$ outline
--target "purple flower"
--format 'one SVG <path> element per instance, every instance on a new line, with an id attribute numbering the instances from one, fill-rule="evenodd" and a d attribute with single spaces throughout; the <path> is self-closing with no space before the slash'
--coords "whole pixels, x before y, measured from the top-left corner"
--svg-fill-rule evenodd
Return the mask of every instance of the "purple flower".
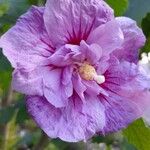
<path id="1" fill-rule="evenodd" d="M 37 7 L 33 6 L 27 13 L 20 17 L 16 25 L 1 37 L 0 45 L 3 49 L 3 52 L 9 60 L 14 68 L 12 84 L 15 90 L 27 95 L 27 109 L 39 126 L 52 138 L 58 137 L 64 141 L 75 142 L 88 139 L 97 133 L 104 134 L 111 132 L 117 131 L 125 127 L 130 123 L 141 116 L 149 103 L 149 89 L 150 81 L 142 69 L 137 65 L 138 59 L 139 48 L 144 45 L 145 37 L 134 21 L 125 17 L 120 17 L 114 18 L 113 11 L 103 0 L 47 0 L 46 7 Z"/>

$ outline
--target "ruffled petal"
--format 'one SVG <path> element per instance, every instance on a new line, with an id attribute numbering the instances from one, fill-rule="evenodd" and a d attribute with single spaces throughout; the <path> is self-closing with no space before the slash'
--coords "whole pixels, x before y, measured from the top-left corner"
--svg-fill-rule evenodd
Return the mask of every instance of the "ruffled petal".
<path id="1" fill-rule="evenodd" d="M 9 60 L 14 68 L 34 68 L 42 64 L 46 57 L 50 57 L 52 49 L 50 46 L 50 41 L 49 39 L 43 23 L 43 16 L 44 8 L 42 7 L 32 7 L 26 14 L 22 15 L 15 26 L 13 27 L 1 37 L 0 42 L 0 47 L 3 48 L 3 51 L 5 55 Z"/>
<path id="2" fill-rule="evenodd" d="M 116 20 L 120 26 L 121 29 L 124 35 L 124 42 L 121 48 L 115 52 L 114 52 L 117 57 L 121 60 L 125 60 L 131 62 L 137 63 L 139 59 L 139 50 L 143 45 L 144 47 L 145 40 L 146 40 L 144 35 L 142 31 L 137 25 L 135 21 L 129 18 L 125 17 L 117 17 Z"/>
<path id="3" fill-rule="evenodd" d="M 73 70 L 74 69 L 70 66 L 66 67 L 65 67 L 63 71 L 62 80 L 62 84 L 67 85 L 71 82 Z"/>
<path id="4" fill-rule="evenodd" d="M 104 57 L 105 56 L 109 54 L 113 51 L 117 49 L 118 48 L 120 48 L 123 42 L 124 38 L 123 34 L 120 28 L 118 23 L 116 22 L 118 21 L 113 20 L 108 22 L 107 23 L 102 25 L 98 27 L 93 31 L 90 34 L 87 40 L 87 43 L 90 44 L 94 43 L 99 44 L 99 45 L 102 49 Z"/>
<path id="5" fill-rule="evenodd" d="M 93 95 L 98 96 L 96 95 L 102 94 L 106 96 L 108 96 L 108 93 L 102 88 L 94 81 L 88 81 L 84 80 L 82 81 L 86 88 L 86 91 L 85 92 L 90 95 L 93 96 Z"/>
<path id="6" fill-rule="evenodd" d="M 84 93 L 86 89 L 86 87 L 82 82 L 82 80 L 79 74 L 75 74 L 77 75 L 72 77 L 73 87 L 75 91 L 83 102 L 85 101 L 85 98 Z"/>
<path id="7" fill-rule="evenodd" d="M 62 83 L 64 90 L 64 92 L 68 98 L 72 96 L 73 92 L 73 84 L 72 80 L 73 68 L 71 66 L 67 66 L 69 67 L 65 67 L 63 70 L 62 77 Z"/>
<path id="8" fill-rule="evenodd" d="M 107 70 L 109 70 L 106 74 L 106 79 L 108 76 L 108 85 L 109 83 L 109 82 L 113 82 L 116 86 L 116 90 L 119 87 L 118 93 L 118 94 L 122 96 L 130 99 L 137 104 L 142 111 L 143 111 L 149 106 L 150 102 L 149 96 L 150 94 L 149 90 L 150 88 L 150 78 L 147 76 L 142 68 L 138 66 L 133 63 L 125 62 L 121 62 L 120 64 L 112 67 Z M 109 71 L 110 73 L 110 74 L 108 73 Z M 114 88 L 112 87 L 111 87 L 112 89 Z M 106 83 L 107 85 L 107 82 Z M 117 86 L 118 85 L 120 86 Z"/>
<path id="9" fill-rule="evenodd" d="M 68 98 L 72 95 L 73 91 L 73 86 L 71 80 L 70 81 L 71 85 L 70 83 L 68 87 L 68 85 L 64 85 L 62 82 L 63 69 L 55 68 L 57 69 L 52 69 L 46 68 L 48 69 L 43 72 L 44 75 L 43 76 L 44 88 L 43 86 L 44 94 L 44 95 L 49 102 L 56 107 L 62 107 L 66 106 L 68 102 Z"/>
<path id="10" fill-rule="evenodd" d="M 46 134 L 52 138 L 56 138 L 58 137 L 63 140 L 65 141 L 72 142 L 77 142 L 82 140 L 86 140 L 90 138 L 97 132 L 100 130 L 102 130 L 105 124 L 105 118 L 104 111 L 105 111 L 103 106 L 99 101 L 97 98 L 92 97 L 86 97 L 87 101 L 85 102 L 83 106 L 81 102 L 77 97 L 71 98 L 68 104 L 65 108 L 56 108 L 48 102 L 45 98 L 41 97 L 32 97 L 32 96 L 27 98 L 27 107 L 28 111 L 32 116 L 39 126 L 44 130 Z"/>
<path id="11" fill-rule="evenodd" d="M 122 63 L 111 66 L 110 67 L 105 73 L 106 82 L 105 83 L 101 85 L 109 94 L 108 98 L 104 96 L 99 97 L 104 100 L 102 100 L 106 110 L 107 126 L 105 127 L 104 132 L 109 132 L 116 131 L 122 128 L 127 126 L 130 123 L 136 119 L 142 116 L 145 110 L 149 108 L 150 102 L 150 98 L 149 100 L 150 94 L 149 90 L 150 88 L 150 80 L 138 66 L 133 63 L 125 62 L 120 62 Z"/>
<path id="12" fill-rule="evenodd" d="M 86 44 L 86 42 L 82 40 L 80 44 L 80 50 L 82 54 L 86 59 L 89 63 L 94 65 L 95 64 L 99 61 L 102 55 L 102 48 L 97 44 L 92 44 L 90 45 Z"/>
<path id="13" fill-rule="evenodd" d="M 111 92 L 108 92 L 110 96 L 108 98 L 106 97 L 101 97 L 101 100 L 105 108 L 106 122 L 104 129 L 100 132 L 104 134 L 109 133 L 115 132 L 121 129 L 126 127 L 135 120 L 141 116 L 141 113 L 136 104 L 136 103 L 133 102 L 126 98 L 118 96 L 118 95 Z"/>
<path id="14" fill-rule="evenodd" d="M 65 43 L 74 44 L 76 45 L 80 43 L 81 40 L 86 40 L 90 32 L 98 26 L 114 18 L 113 11 L 103 0 L 94 0 L 90 1 L 84 0 L 73 0 L 75 1 L 69 0 L 56 0 L 58 1 L 52 0 L 47 0 L 46 6 L 44 14 L 44 20 L 47 31 L 50 37 L 50 39 L 53 43 L 57 47 Z"/>
<path id="15" fill-rule="evenodd" d="M 79 46 L 75 45 L 65 44 L 67 45 L 60 47 L 62 48 L 57 49 L 57 51 L 53 54 L 48 59 L 49 64 L 52 65 L 62 67 L 67 66 L 73 64 L 74 61 L 77 60 L 75 61 L 80 60 L 81 62 L 82 58 L 81 59 L 82 55 L 80 51 Z"/>
<path id="16" fill-rule="evenodd" d="M 31 95 L 37 95 L 42 96 L 43 94 L 43 82 L 41 70 L 44 69 L 40 67 L 38 68 L 37 68 L 33 70 L 28 71 L 24 69 L 21 69 L 17 70 L 17 69 L 13 72 L 12 85 L 13 89 L 24 94 Z"/>

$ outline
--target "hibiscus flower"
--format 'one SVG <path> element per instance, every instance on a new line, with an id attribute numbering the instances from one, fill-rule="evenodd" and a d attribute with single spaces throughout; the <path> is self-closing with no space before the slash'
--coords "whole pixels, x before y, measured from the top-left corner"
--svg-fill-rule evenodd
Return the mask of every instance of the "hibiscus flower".
<path id="1" fill-rule="evenodd" d="M 16 25 L 3 35 L 0 40 L 0 47 L 3 48 L 3 53 L 11 63 L 14 69 L 12 83 L 13 88 L 17 91 L 23 93 L 27 96 L 26 102 L 28 111 L 36 122 L 44 131 L 49 137 L 54 138 L 58 137 L 64 141 L 75 142 L 88 139 L 98 133 L 104 135 L 111 132 L 114 132 L 126 127 L 131 122 L 142 116 L 149 103 L 149 92 L 150 80 L 141 68 L 137 64 L 138 60 L 139 48 L 145 44 L 145 38 L 142 31 L 133 20 L 125 17 L 114 17 L 113 10 L 102 0 L 47 0 L 45 7 L 39 7 L 33 6 L 28 12 L 21 16 Z"/>

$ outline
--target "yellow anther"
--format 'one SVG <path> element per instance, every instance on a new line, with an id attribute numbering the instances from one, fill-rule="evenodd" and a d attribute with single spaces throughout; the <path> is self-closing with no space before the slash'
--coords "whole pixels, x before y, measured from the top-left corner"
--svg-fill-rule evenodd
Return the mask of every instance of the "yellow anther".
<path id="1" fill-rule="evenodd" d="M 104 81 L 105 83 L 105 77 L 102 75 L 97 75 L 97 73 L 94 67 L 89 64 L 86 62 L 85 62 L 80 66 L 79 71 L 80 75 L 83 79 L 88 80 L 94 80 L 99 84 L 103 83 Z"/>
<path id="2" fill-rule="evenodd" d="M 96 73 L 95 68 L 87 63 L 83 63 L 81 67 L 79 68 L 79 72 L 82 78 L 86 80 L 93 80 L 94 78 L 93 74 L 94 75 Z"/>

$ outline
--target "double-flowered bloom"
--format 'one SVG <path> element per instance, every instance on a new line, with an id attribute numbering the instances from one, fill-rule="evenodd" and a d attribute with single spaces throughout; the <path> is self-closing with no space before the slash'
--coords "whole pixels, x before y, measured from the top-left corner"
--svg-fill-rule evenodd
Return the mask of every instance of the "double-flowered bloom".
<path id="1" fill-rule="evenodd" d="M 33 6 L 27 13 L 21 16 L 16 25 L 1 37 L 0 42 L 0 46 L 14 68 L 12 84 L 15 90 L 27 95 L 26 103 L 28 111 L 40 127 L 52 138 L 58 137 L 66 141 L 75 142 L 88 139 L 97 133 L 102 134 L 117 131 L 125 127 L 130 123 L 141 116 L 149 103 L 149 94 L 150 81 L 142 69 L 137 64 L 138 60 L 139 48 L 145 44 L 145 37 L 134 21 L 125 17 L 114 17 L 113 10 L 102 0 L 47 0 L 45 7 L 37 7 Z"/>

